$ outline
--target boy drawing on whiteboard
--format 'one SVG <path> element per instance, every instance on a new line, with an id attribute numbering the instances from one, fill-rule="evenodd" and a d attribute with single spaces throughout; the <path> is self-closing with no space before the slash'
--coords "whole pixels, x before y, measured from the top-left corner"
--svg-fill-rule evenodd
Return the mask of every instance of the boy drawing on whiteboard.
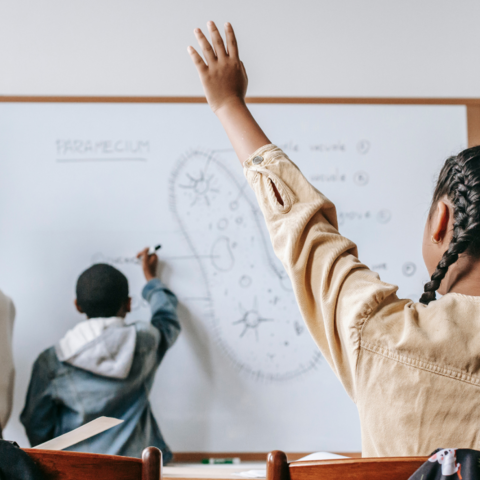
<path id="1" fill-rule="evenodd" d="M 142 261 L 143 271 L 147 282 L 141 295 L 149 302 L 152 312 L 151 323 L 139 322 L 125 324 L 125 318 L 131 307 L 126 276 L 108 264 L 95 264 L 81 274 L 77 282 L 75 304 L 78 311 L 86 315 L 87 319 L 65 334 L 55 346 L 43 351 L 34 364 L 25 406 L 21 418 L 32 446 L 39 444 L 70 431 L 100 416 L 106 416 L 124 419 L 123 423 L 116 427 L 73 446 L 68 450 L 139 457 L 146 446 L 155 446 L 162 450 L 164 463 L 168 463 L 173 456 L 162 436 L 152 412 L 148 396 L 151 389 L 156 371 L 166 352 L 175 342 L 181 330 L 176 311 L 177 298 L 156 276 L 158 257 L 145 249 L 137 255 Z"/>

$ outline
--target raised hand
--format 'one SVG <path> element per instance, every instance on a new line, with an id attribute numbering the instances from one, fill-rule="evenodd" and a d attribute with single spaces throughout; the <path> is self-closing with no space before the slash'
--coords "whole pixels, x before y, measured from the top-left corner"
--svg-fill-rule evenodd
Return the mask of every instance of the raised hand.
<path id="1" fill-rule="evenodd" d="M 245 69 L 239 58 L 237 43 L 234 31 L 230 23 L 225 23 L 226 46 L 214 22 L 210 21 L 207 25 L 209 30 L 212 44 L 211 45 L 200 28 L 193 30 L 204 55 L 205 61 L 193 47 L 189 46 L 188 51 L 198 71 L 205 93 L 208 102 L 213 111 L 217 112 L 220 108 L 233 102 L 244 103 L 248 81 Z"/>
<path id="2" fill-rule="evenodd" d="M 214 22 L 207 22 L 212 41 L 211 45 L 200 29 L 195 29 L 195 34 L 205 57 L 205 62 L 193 47 L 189 46 L 188 51 L 197 69 L 209 104 L 220 120 L 232 144 L 242 165 L 246 159 L 259 148 L 270 143 L 268 139 L 256 122 L 245 104 L 245 97 L 248 83 L 245 69 L 243 63 L 239 60 L 237 43 L 233 29 L 229 23 L 225 24 L 226 38 L 226 47 Z"/>
<path id="3" fill-rule="evenodd" d="M 143 272 L 147 282 L 157 277 L 158 260 L 158 256 L 154 253 L 149 255 L 149 248 L 147 247 L 137 254 L 137 258 L 141 259 Z"/>

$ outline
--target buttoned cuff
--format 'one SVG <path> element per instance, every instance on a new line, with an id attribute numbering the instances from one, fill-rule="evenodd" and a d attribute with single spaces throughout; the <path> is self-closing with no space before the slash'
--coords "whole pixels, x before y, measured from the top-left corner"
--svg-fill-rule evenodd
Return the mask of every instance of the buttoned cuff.
<path id="1" fill-rule="evenodd" d="M 258 149 L 252 154 L 249 157 L 244 163 L 244 169 L 252 168 L 250 167 L 261 165 L 266 166 L 274 161 L 278 157 L 286 157 L 285 153 L 279 148 L 273 144 L 268 144 L 263 146 Z"/>

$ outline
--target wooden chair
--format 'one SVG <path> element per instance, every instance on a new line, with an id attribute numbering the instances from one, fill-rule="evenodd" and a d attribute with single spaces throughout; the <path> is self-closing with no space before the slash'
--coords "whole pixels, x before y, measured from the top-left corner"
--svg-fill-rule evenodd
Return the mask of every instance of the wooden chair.
<path id="1" fill-rule="evenodd" d="M 273 451 L 267 455 L 267 480 L 393 480 L 407 480 L 429 457 L 392 457 L 340 459 L 336 460 L 324 460 L 297 462 L 288 463 L 285 453 L 278 451 Z"/>
<path id="2" fill-rule="evenodd" d="M 29 449 L 23 449 L 37 464 L 43 472 L 46 480 L 160 480 L 161 476 L 162 455 L 160 450 L 155 447 L 148 447 L 143 451 L 142 459 L 107 455 L 60 451 Z"/>

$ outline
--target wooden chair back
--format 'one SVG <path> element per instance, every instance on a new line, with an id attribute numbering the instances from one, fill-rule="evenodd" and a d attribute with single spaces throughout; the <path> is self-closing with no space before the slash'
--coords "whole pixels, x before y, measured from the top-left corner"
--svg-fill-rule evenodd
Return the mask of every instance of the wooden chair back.
<path id="1" fill-rule="evenodd" d="M 267 480 L 393 480 L 407 480 L 429 457 L 390 457 L 368 458 L 357 458 L 295 462 L 288 463 L 285 453 L 278 451 L 272 451 L 267 458 Z"/>
<path id="2" fill-rule="evenodd" d="M 160 450 L 155 447 L 148 447 L 143 451 L 142 459 L 126 457 L 75 452 L 28 449 L 24 450 L 37 464 L 43 472 L 46 480 L 160 480 L 161 476 L 162 455 Z"/>

